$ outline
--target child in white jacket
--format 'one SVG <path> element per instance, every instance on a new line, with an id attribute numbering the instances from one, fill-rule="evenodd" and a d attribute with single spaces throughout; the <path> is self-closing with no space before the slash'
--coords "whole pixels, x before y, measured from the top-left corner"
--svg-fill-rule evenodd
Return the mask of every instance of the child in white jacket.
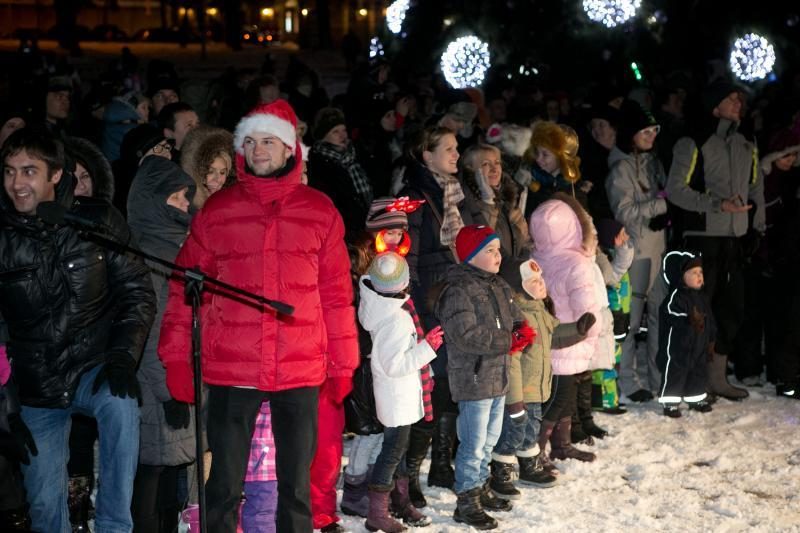
<path id="1" fill-rule="evenodd" d="M 369 508 L 366 526 L 369 531 L 399 532 L 405 528 L 389 515 L 389 499 L 391 495 L 393 514 L 414 528 L 430 525 L 430 519 L 418 511 L 410 502 L 408 490 L 409 479 L 405 471 L 405 459 L 412 424 L 424 417 L 432 419 L 432 407 L 430 395 L 433 385 L 428 363 L 436 357 L 436 350 L 442 345 L 442 330 L 438 327 L 424 335 L 413 304 L 408 294 L 409 270 L 405 258 L 393 252 L 384 252 L 373 259 L 367 275 L 361 278 L 359 284 L 360 300 L 358 314 L 360 322 L 372 337 L 371 367 L 377 416 L 384 428 L 383 444 L 371 475 L 369 487 Z"/>

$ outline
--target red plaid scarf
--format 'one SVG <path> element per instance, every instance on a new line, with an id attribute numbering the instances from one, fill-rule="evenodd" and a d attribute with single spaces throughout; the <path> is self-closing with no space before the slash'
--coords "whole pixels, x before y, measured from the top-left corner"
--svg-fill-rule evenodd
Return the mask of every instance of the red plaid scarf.
<path id="1" fill-rule="evenodd" d="M 433 421 L 432 393 L 433 387 L 433 382 L 430 365 L 427 364 L 420 369 L 420 373 L 423 395 L 423 399 L 424 417 L 425 421 Z M 418 338 L 418 342 L 422 342 L 425 337 L 425 333 L 422 327 L 412 299 L 410 297 L 402 306 L 411 316 L 416 329 Z"/>

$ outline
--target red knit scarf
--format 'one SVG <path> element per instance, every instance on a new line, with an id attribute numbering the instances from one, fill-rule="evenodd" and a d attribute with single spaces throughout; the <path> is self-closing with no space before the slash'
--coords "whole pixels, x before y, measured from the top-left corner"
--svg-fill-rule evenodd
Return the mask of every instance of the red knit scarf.
<path id="1" fill-rule="evenodd" d="M 433 382 L 430 365 L 426 364 L 420 370 L 420 375 L 423 395 L 424 421 L 433 421 L 433 416 L 432 397 Z M 422 327 L 412 299 L 410 297 L 402 306 L 411 316 L 415 327 L 419 342 L 425 341 L 425 333 Z"/>

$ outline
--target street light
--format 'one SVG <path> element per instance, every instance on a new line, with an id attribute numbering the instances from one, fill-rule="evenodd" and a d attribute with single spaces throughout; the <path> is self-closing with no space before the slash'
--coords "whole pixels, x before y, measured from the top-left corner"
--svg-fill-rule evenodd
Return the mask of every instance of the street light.
<path id="1" fill-rule="evenodd" d="M 268 8 L 264 8 L 260 11 L 262 16 L 270 18 L 274 16 L 274 9 L 272 8 L 266 7 Z"/>
<path id="2" fill-rule="evenodd" d="M 362 8 L 358 10 L 358 12 L 359 16 L 364 17 L 366 17 L 368 13 L 368 10 L 364 8 Z"/>

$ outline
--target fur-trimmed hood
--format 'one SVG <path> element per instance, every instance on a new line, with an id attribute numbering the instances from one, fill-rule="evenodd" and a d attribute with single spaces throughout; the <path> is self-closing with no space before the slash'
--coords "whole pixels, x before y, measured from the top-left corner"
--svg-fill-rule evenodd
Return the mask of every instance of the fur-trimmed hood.
<path id="1" fill-rule="evenodd" d="M 68 137 L 64 140 L 65 152 L 72 160 L 80 163 L 85 167 L 92 179 L 93 197 L 112 203 L 115 188 L 114 177 L 110 163 L 97 146 L 93 143 L 83 138 L 77 137 Z"/>
<path id="2" fill-rule="evenodd" d="M 233 135 L 224 129 L 207 126 L 198 126 L 187 135 L 181 150 L 181 157 L 180 164 L 183 170 L 194 179 L 196 186 L 196 192 L 194 200 L 194 205 L 199 208 L 203 206 L 209 195 L 208 191 L 204 184 L 205 177 L 208 169 L 218 155 L 223 152 L 230 158 L 231 166 L 224 188 L 229 186 L 236 180 L 235 157 L 233 143 Z"/>
<path id="3" fill-rule="evenodd" d="M 593 236 L 596 232 L 591 217 L 575 198 L 563 193 L 555 193 L 550 199 L 539 206 L 532 214 L 529 227 L 535 250 L 539 253 L 549 255 L 562 250 L 577 251 L 584 255 L 592 255 Z"/>

